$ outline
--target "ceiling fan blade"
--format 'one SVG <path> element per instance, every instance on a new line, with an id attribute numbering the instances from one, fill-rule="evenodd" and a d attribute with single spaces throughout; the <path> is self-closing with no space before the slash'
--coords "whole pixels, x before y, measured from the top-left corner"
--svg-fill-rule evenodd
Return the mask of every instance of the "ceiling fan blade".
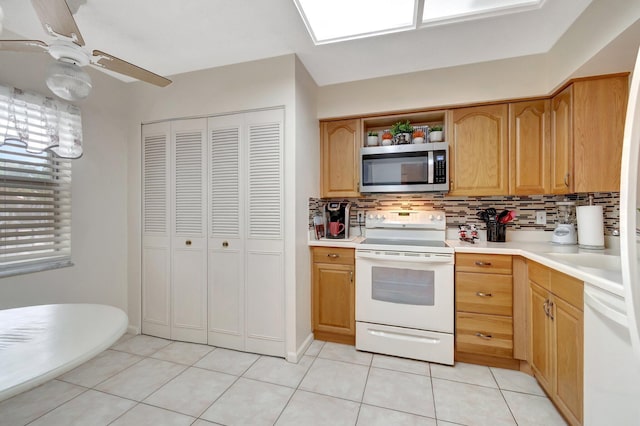
<path id="1" fill-rule="evenodd" d="M 85 44 L 79 29 L 65 0 L 31 0 L 34 8 L 43 26 L 48 33 L 52 31 L 57 34 L 65 36 L 72 39 L 77 44 L 81 46 Z"/>
<path id="2" fill-rule="evenodd" d="M 25 52 L 45 53 L 48 52 L 48 46 L 44 42 L 37 40 L 0 40 L 0 50 L 4 51 Z"/>
<path id="3" fill-rule="evenodd" d="M 169 85 L 172 81 L 166 78 L 127 62 L 111 55 L 98 50 L 93 50 L 93 54 L 92 63 L 109 70 L 122 74 L 162 87 Z"/>

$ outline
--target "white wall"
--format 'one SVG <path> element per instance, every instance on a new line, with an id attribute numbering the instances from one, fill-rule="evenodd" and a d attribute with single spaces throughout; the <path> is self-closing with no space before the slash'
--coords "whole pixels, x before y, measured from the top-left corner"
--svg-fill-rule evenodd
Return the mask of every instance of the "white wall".
<path id="1" fill-rule="evenodd" d="M 317 86 L 303 64 L 296 57 L 295 66 L 295 132 L 296 136 L 295 151 L 295 182 L 287 182 L 295 185 L 295 227 L 296 231 L 295 246 L 295 298 L 290 302 L 296 305 L 295 326 L 295 345 L 291 345 L 289 352 L 300 349 L 306 339 L 309 339 L 312 331 L 311 322 L 311 272 L 310 251 L 308 245 L 308 234 L 300 231 L 308 230 L 308 200 L 310 196 L 317 197 L 319 192 L 320 183 L 319 178 L 319 123 L 317 119 Z"/>
<path id="2" fill-rule="evenodd" d="M 52 303 L 81 302 L 101 303 L 127 309 L 127 257 L 126 253 L 127 211 L 126 106 L 128 102 L 127 85 L 102 73 L 89 70 L 95 86 L 88 98 L 79 104 L 82 109 L 84 148 L 84 156 L 72 162 L 72 258 L 74 266 L 60 269 L 0 279 L 0 308 Z M 0 82 L 6 84 L 52 96 L 44 83 L 45 69 L 51 58 L 47 55 L 2 52 L 0 56 Z"/>
<path id="3" fill-rule="evenodd" d="M 141 124 L 145 122 L 182 117 L 201 116 L 278 106 L 285 106 L 285 155 L 284 159 L 285 183 L 284 197 L 286 205 L 284 214 L 285 232 L 285 248 L 294 247 L 295 230 L 294 209 L 290 202 L 295 199 L 294 186 L 288 183 L 295 181 L 295 156 L 288 154 L 294 151 L 296 141 L 294 102 L 294 55 L 279 57 L 172 76 L 173 83 L 165 88 L 158 88 L 142 83 L 135 83 L 132 88 L 131 112 L 129 121 L 128 172 L 129 176 L 128 213 L 129 220 L 128 237 L 129 261 L 129 315 L 131 324 L 139 328 L 141 321 L 141 256 Z M 294 292 L 295 264 L 287 257 L 285 275 L 287 292 Z M 295 306 L 288 304 L 286 322 L 294 321 L 289 316 L 295 314 Z"/>

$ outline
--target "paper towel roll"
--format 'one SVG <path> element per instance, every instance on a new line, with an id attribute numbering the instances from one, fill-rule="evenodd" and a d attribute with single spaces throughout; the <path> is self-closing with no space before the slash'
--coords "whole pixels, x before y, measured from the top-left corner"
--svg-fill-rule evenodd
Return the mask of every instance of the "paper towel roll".
<path id="1" fill-rule="evenodd" d="M 580 247 L 595 249 L 604 249 L 604 235 L 603 212 L 603 206 L 580 206 L 576 208 L 576 213 L 578 228 L 578 242 Z"/>

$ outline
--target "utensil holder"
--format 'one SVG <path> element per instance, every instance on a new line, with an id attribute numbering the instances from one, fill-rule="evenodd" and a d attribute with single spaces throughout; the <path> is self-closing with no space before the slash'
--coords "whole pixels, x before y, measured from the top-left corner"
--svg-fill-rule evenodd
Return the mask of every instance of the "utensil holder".
<path id="1" fill-rule="evenodd" d="M 506 242 L 506 225 L 496 222 L 488 222 L 487 225 L 487 241 L 492 242 Z"/>

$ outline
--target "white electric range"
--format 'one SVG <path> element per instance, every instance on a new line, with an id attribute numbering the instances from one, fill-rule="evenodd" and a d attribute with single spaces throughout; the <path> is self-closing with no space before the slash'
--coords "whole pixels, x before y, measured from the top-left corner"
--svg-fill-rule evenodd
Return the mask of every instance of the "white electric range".
<path id="1" fill-rule="evenodd" d="M 367 218 L 366 229 L 366 239 L 356 247 L 356 348 L 360 350 L 452 365 L 454 360 L 454 250 L 445 244 L 446 217 L 443 211 L 424 211 L 403 210 L 380 212 Z"/>

